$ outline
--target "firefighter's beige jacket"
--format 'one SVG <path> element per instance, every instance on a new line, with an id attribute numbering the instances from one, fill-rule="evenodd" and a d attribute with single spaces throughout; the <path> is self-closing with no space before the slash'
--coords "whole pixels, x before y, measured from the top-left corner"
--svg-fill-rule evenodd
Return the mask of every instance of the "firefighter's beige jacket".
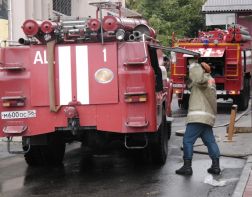
<path id="1" fill-rule="evenodd" d="M 187 123 L 195 123 L 195 122 L 207 124 L 213 126 L 215 122 L 215 119 L 217 111 L 217 103 L 216 88 L 214 79 L 213 79 L 209 73 L 205 73 L 200 64 L 196 63 L 192 63 L 190 66 L 189 71 L 189 77 L 190 81 L 188 85 L 191 89 L 191 93 L 189 101 L 189 107 L 187 117 Z"/>

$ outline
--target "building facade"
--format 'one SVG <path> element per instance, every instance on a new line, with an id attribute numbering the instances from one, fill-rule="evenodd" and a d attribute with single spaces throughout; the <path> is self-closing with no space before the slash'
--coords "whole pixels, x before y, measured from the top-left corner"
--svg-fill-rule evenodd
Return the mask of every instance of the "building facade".
<path id="1" fill-rule="evenodd" d="M 0 43 L 2 39 L 3 40 L 9 39 L 8 38 L 8 19 L 7 21 L 8 17 L 8 1 L 6 0 L 0 0 Z"/>
<path id="2" fill-rule="evenodd" d="M 6 0 L 0 0 L 0 19 L 8 19 L 8 1 Z"/>
<path id="3" fill-rule="evenodd" d="M 206 15 L 206 25 L 221 25 L 238 24 L 246 27 L 252 35 L 252 1 L 250 0 L 207 0 L 205 4 L 203 5 L 202 10 Z"/>
<path id="4" fill-rule="evenodd" d="M 0 0 L 0 2 L 5 2 L 8 8 L 8 12 L 9 28 L 9 40 L 17 41 L 21 37 L 25 36 L 21 28 L 22 25 L 25 20 L 30 18 L 38 20 L 44 20 L 52 17 L 56 15 L 70 16 L 79 17 L 89 17 L 87 16 L 95 17 L 96 13 L 96 9 L 94 6 L 90 6 L 88 2 L 96 2 L 102 0 Z M 123 6 L 125 6 L 125 0 L 118 0 L 121 1 Z"/>

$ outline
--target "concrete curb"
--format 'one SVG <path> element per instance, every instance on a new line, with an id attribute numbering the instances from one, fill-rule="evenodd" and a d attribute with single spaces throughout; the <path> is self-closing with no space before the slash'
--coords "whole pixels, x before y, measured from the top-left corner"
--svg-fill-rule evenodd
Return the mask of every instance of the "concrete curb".
<path id="1" fill-rule="evenodd" d="M 21 142 L 22 141 L 22 137 L 18 136 L 19 137 L 15 136 L 17 137 L 13 137 L 13 142 Z M 6 143 L 7 139 L 6 137 L 0 137 L 0 142 Z"/>
<path id="2" fill-rule="evenodd" d="M 233 193 L 232 197 L 242 197 L 248 180 L 252 167 L 252 156 L 249 156 L 244 167 L 241 175 L 239 180 Z"/>
<path id="3" fill-rule="evenodd" d="M 6 138 L 2 137 L 0 137 L 0 142 L 2 142 L 6 140 Z"/>

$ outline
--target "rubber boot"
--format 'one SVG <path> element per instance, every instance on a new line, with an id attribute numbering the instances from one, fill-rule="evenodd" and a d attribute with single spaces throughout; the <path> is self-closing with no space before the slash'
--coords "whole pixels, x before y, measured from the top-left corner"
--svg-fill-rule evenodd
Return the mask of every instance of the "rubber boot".
<path id="1" fill-rule="evenodd" d="M 179 169 L 175 171 L 177 173 L 175 174 L 184 175 L 192 175 L 193 173 L 191 165 L 192 161 L 193 160 L 190 160 L 184 159 L 184 165 Z"/>
<path id="2" fill-rule="evenodd" d="M 219 175 L 221 171 L 219 163 L 219 158 L 215 159 L 212 159 L 212 163 L 211 167 L 207 170 L 208 172 L 208 173 L 212 174 Z"/>

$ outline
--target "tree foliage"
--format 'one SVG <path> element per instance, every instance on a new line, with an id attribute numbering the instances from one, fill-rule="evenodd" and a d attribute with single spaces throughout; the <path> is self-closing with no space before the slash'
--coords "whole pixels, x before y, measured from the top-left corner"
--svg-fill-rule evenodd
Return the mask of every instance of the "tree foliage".
<path id="1" fill-rule="evenodd" d="M 201 11 L 203 5 L 206 0 L 154 0 L 156 1 L 150 0 L 126 0 L 126 4 L 128 8 L 135 10 L 140 13 L 148 20 L 150 25 L 155 29 L 159 40 L 165 45 L 170 45 L 171 43 L 172 32 L 175 32 L 176 38 L 191 37 L 195 37 L 198 31 L 203 29 L 205 23 L 204 16 Z"/>

